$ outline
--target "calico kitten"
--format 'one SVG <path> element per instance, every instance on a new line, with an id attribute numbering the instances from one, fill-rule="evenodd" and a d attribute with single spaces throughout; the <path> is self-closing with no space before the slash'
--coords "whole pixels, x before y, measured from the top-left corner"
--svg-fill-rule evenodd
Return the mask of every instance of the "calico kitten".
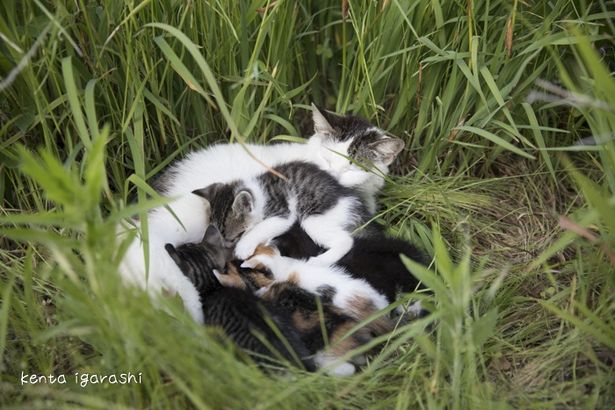
<path id="1" fill-rule="evenodd" d="M 340 362 L 340 358 L 344 357 L 352 350 L 369 342 L 375 337 L 390 332 L 392 328 L 392 323 L 386 319 L 372 321 L 350 334 L 348 333 L 360 323 L 333 305 L 330 298 L 332 294 L 326 294 L 322 297 L 306 290 L 291 281 L 274 281 L 273 275 L 266 270 L 247 269 L 246 268 L 229 270 L 227 274 L 218 274 L 217 276 L 223 285 L 241 288 L 256 292 L 264 303 L 271 304 L 282 310 L 290 317 L 295 328 L 309 351 L 314 354 L 314 361 L 319 368 L 329 367 L 329 373 L 340 376 L 352 375 L 355 371 L 354 365 L 348 362 Z M 364 364 L 364 358 L 361 354 L 350 359 L 356 364 Z"/>
<path id="2" fill-rule="evenodd" d="M 218 144 L 193 152 L 164 171 L 155 183 L 156 190 L 161 194 L 172 199 L 166 207 L 160 206 L 150 211 L 147 216 L 148 228 L 148 237 L 143 238 L 141 232 L 132 240 L 120 264 L 120 273 L 126 282 L 136 284 L 155 293 L 163 289 L 180 294 L 187 309 L 198 322 L 203 320 L 198 294 L 192 285 L 163 250 L 165 243 L 178 244 L 198 241 L 203 237 L 209 216 L 203 208 L 202 201 L 190 193 L 194 190 L 217 182 L 222 183 L 258 176 L 264 169 L 262 163 L 272 167 L 291 161 L 306 161 L 332 174 L 344 187 L 354 187 L 358 189 L 370 212 L 375 212 L 375 196 L 384 183 L 384 176 L 388 171 L 388 167 L 405 145 L 402 140 L 388 136 L 384 132 L 358 117 L 350 116 L 341 116 L 313 107 L 314 134 L 306 144 L 292 143 L 261 145 Z M 141 224 L 138 220 L 116 227 L 121 240 Z M 374 172 L 368 171 L 355 163 L 371 163 Z M 146 256 L 149 261 L 149 274 L 146 274 Z M 149 254 L 146 255 L 144 245 L 149 242 Z"/>
<path id="3" fill-rule="evenodd" d="M 266 310 L 253 293 L 234 287 L 223 287 L 213 273 L 225 269 L 225 251 L 220 233 L 211 225 L 207 230 L 201 243 L 180 245 L 176 248 L 171 243 L 165 246 L 166 250 L 184 274 L 194 285 L 199 293 L 203 312 L 204 324 L 222 328 L 226 335 L 238 346 L 254 356 L 257 361 L 268 362 L 267 358 L 279 358 L 297 365 L 296 358 L 300 359 L 305 369 L 314 372 L 315 366 L 309 352 L 295 330 L 290 319 L 270 305 Z M 266 317 L 270 317 L 276 327 L 285 338 L 292 352 L 267 322 Z"/>
<path id="4" fill-rule="evenodd" d="M 342 312 L 356 320 L 361 321 L 367 318 L 376 312 L 388 306 L 388 302 L 384 296 L 379 293 L 364 280 L 351 277 L 347 272 L 337 266 L 320 266 L 311 264 L 303 260 L 299 260 L 281 256 L 276 248 L 269 246 L 259 246 L 254 255 L 242 263 L 241 267 L 246 267 L 261 270 L 267 270 L 271 272 L 275 281 L 287 281 L 322 297 Z"/>
<path id="5" fill-rule="evenodd" d="M 297 221 L 313 241 L 325 247 L 326 251 L 310 260 L 312 264 L 327 265 L 333 264 L 351 249 L 353 241 L 352 232 L 367 220 L 368 212 L 360 197 L 354 190 L 344 187 L 332 176 L 311 163 L 296 161 L 273 168 L 278 172 L 285 176 L 285 180 L 271 173 L 265 173 L 255 178 L 236 181 L 225 184 L 217 183 L 192 192 L 208 200 L 211 208 L 211 223 L 218 228 L 229 246 L 236 242 L 235 255 L 242 260 L 251 256 L 258 245 L 266 242 L 287 231 Z"/>
<path id="6" fill-rule="evenodd" d="M 356 238 L 350 251 L 339 260 L 336 265 L 342 268 L 353 277 L 366 280 L 375 290 L 384 295 L 389 303 L 395 302 L 400 293 L 409 293 L 421 288 L 420 283 L 404 265 L 399 255 L 401 254 L 426 266 L 429 262 L 427 256 L 410 243 L 404 240 L 387 236 L 382 230 L 374 228 L 369 236 Z M 294 224 L 291 229 L 273 240 L 272 244 L 276 246 L 282 255 L 297 259 L 304 259 L 316 256 L 324 251 L 301 228 L 299 224 Z"/>

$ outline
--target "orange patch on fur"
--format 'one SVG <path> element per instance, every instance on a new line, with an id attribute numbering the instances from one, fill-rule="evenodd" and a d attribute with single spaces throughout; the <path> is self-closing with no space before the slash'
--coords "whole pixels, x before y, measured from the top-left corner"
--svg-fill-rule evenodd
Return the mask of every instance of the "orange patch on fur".
<path id="1" fill-rule="evenodd" d="M 219 275 L 219 280 L 222 285 L 228 287 L 234 287 L 242 289 L 246 289 L 246 285 L 241 276 L 236 266 L 231 263 L 227 263 L 226 268 L 226 273 Z"/>
<path id="2" fill-rule="evenodd" d="M 330 337 L 331 346 L 327 351 L 327 353 L 335 357 L 341 357 L 362 344 L 356 336 L 358 331 L 349 336 L 346 336 L 353 327 L 356 326 L 357 322 L 350 320 L 339 326 L 333 331 Z"/>
<path id="3" fill-rule="evenodd" d="M 288 277 L 287 282 L 294 285 L 298 285 L 299 283 L 300 276 L 299 275 L 297 272 L 291 272 Z"/>
<path id="4" fill-rule="evenodd" d="M 293 325 L 301 332 L 306 332 L 310 331 L 319 325 L 320 319 L 319 321 L 319 316 L 317 312 L 312 312 L 308 315 L 304 315 L 299 311 L 295 311 L 292 315 Z"/>
<path id="5" fill-rule="evenodd" d="M 273 247 L 261 244 L 257 246 L 254 252 L 253 256 L 258 255 L 262 255 L 275 256 L 276 254 L 275 250 Z"/>
<path id="6" fill-rule="evenodd" d="M 248 275 L 253 282 L 260 287 L 265 287 L 270 285 L 273 281 L 274 280 L 268 277 L 264 273 L 257 270 L 251 270 L 250 272 L 245 275 Z"/>
<path id="7" fill-rule="evenodd" d="M 352 315 L 360 321 L 364 320 L 373 314 L 378 311 L 370 299 L 363 296 L 356 295 L 352 297 L 349 303 Z M 393 321 L 384 315 L 383 316 L 376 318 L 365 325 L 365 328 L 378 335 L 381 335 L 389 332 L 393 330 L 394 326 Z"/>

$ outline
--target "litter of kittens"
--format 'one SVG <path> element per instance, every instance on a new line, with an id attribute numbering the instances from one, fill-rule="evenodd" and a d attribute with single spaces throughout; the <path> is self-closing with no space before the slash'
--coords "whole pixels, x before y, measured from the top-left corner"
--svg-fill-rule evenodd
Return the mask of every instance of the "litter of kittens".
<path id="1" fill-rule="evenodd" d="M 314 134 L 306 145 L 290 143 L 266 146 L 247 146 L 261 160 L 272 167 L 268 170 L 250 160 L 246 153 L 232 144 L 216 145 L 191 154 L 171 166 L 159 180 L 158 188 L 161 194 L 180 197 L 169 204 L 186 229 L 179 230 L 166 209 L 158 208 L 148 214 L 150 256 L 155 259 L 148 280 L 148 288 L 178 292 L 194 319 L 206 325 L 220 327 L 231 340 L 261 363 L 281 360 L 313 371 L 322 368 L 331 375 L 344 376 L 353 374 L 366 359 L 364 354 L 351 354 L 354 350 L 393 330 L 396 325 L 390 312 L 383 312 L 400 294 L 415 291 L 420 285 L 400 260 L 400 254 L 419 262 L 425 262 L 425 256 L 409 242 L 387 236 L 379 225 L 368 223 L 377 209 L 376 197 L 389 167 L 405 144 L 359 117 L 338 115 L 313 106 Z M 137 237 L 123 260 L 122 273 L 128 283 L 145 283 L 137 279 L 144 271 L 138 262 L 142 252 Z M 167 253 L 157 249 L 164 246 Z"/>

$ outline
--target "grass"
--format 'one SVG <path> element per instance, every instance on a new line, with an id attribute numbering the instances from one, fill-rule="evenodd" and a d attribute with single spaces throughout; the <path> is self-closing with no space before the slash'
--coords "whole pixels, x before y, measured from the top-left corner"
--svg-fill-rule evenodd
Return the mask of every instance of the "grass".
<path id="1" fill-rule="evenodd" d="M 615 26 L 614 1 L 397 0 L 324 2 L 120 1 L 28 1 L 0 3 L 0 244 L 0 405 L 9 408 L 224 408 L 608 408 L 615 405 L 615 141 Z M 141 292 L 120 287 L 116 269 L 124 244 L 115 242 L 114 226 L 120 219 L 142 213 L 164 201 L 151 195 L 146 182 L 177 157 L 211 143 L 231 140 L 263 142 L 309 136 L 310 121 L 307 109 L 312 100 L 335 110 L 359 113 L 408 143 L 383 193 L 379 218 L 394 234 L 411 239 L 435 257 L 430 268 L 414 267 L 434 295 L 419 295 L 433 307 L 431 316 L 397 329 L 363 372 L 345 380 L 294 371 L 265 375 L 207 330 L 191 322 L 176 299 L 165 300 L 161 311 Z M 141 372 L 142 384 L 75 384 L 74 373 L 109 374 Z M 20 384 L 21 374 L 67 374 L 67 384 Z"/>

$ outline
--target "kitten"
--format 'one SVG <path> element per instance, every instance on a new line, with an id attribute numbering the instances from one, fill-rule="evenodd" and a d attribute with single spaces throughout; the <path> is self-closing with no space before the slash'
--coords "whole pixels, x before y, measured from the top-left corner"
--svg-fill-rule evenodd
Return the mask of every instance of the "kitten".
<path id="1" fill-rule="evenodd" d="M 328 293 L 323 297 L 307 291 L 291 281 L 274 281 L 273 275 L 265 270 L 261 270 L 241 268 L 228 270 L 226 274 L 218 274 L 217 276 L 223 285 L 247 289 L 260 295 L 261 300 L 285 312 L 288 317 L 292 318 L 292 323 L 309 351 L 314 355 L 314 361 L 319 368 L 329 368 L 328 372 L 333 375 L 344 376 L 354 374 L 356 368 L 349 362 L 340 362 L 340 358 L 345 356 L 354 349 L 371 341 L 375 337 L 390 332 L 393 324 L 387 320 L 373 320 L 350 334 L 351 330 L 357 327 L 359 321 L 347 315 L 333 305 Z M 364 364 L 364 357 L 360 355 L 350 359 L 356 364 Z"/>
<path id="2" fill-rule="evenodd" d="M 328 265 L 333 264 L 351 249 L 353 241 L 352 232 L 368 219 L 368 211 L 356 191 L 343 186 L 332 176 L 311 163 L 296 161 L 277 166 L 273 169 L 285 176 L 286 180 L 269 172 L 250 179 L 235 181 L 225 184 L 217 183 L 192 192 L 209 201 L 211 212 L 211 221 L 220 231 L 230 247 L 236 242 L 235 255 L 243 261 L 252 255 L 259 244 L 264 243 L 286 232 L 297 221 L 313 241 L 328 249 L 323 253 L 310 259 L 312 264 Z"/>
<path id="3" fill-rule="evenodd" d="M 341 268 L 334 266 L 320 266 L 311 264 L 303 260 L 292 259 L 281 255 L 276 248 L 269 246 L 259 246 L 254 255 L 242 263 L 241 267 L 246 267 L 259 270 L 267 270 L 271 272 L 275 281 L 287 281 L 321 297 L 329 302 L 343 313 L 358 321 L 362 321 L 378 311 L 388 306 L 388 300 L 373 288 L 365 280 L 354 278 Z"/>
<path id="4" fill-rule="evenodd" d="M 405 266 L 401 260 L 400 254 L 427 266 L 429 261 L 426 255 L 410 243 L 404 240 L 387 236 L 382 230 L 374 228 L 369 236 L 355 238 L 352 249 L 335 264 L 347 272 L 353 277 L 363 279 L 369 283 L 375 290 L 384 295 L 389 303 L 393 303 L 398 297 L 400 293 L 409 293 L 421 288 L 420 283 Z M 277 247 L 282 255 L 296 259 L 304 259 L 321 254 L 324 250 L 313 241 L 299 225 L 295 224 L 291 229 L 273 240 L 272 244 Z"/>
<path id="5" fill-rule="evenodd" d="M 209 226 L 201 243 L 180 245 L 176 248 L 171 244 L 165 244 L 167 252 L 183 273 L 198 290 L 202 306 L 204 324 L 221 328 L 236 345 L 245 350 L 260 362 L 272 362 L 266 358 L 280 359 L 297 365 L 296 358 L 300 359 L 305 369 L 309 371 L 315 371 L 315 366 L 308 350 L 293 327 L 292 322 L 288 317 L 271 306 L 266 309 L 259 302 L 258 298 L 251 293 L 236 287 L 222 287 L 214 272 L 225 268 L 225 251 L 220 233 L 212 226 Z M 267 321 L 269 317 L 289 344 L 291 351 Z"/>
<path id="6" fill-rule="evenodd" d="M 147 214 L 148 236 L 142 237 L 142 231 L 132 240 L 120 264 L 120 273 L 124 280 L 156 293 L 163 289 L 180 294 L 187 309 L 197 321 L 203 322 L 202 312 L 197 292 L 194 287 L 162 249 L 165 243 L 176 245 L 188 242 L 198 242 L 203 236 L 205 228 L 208 224 L 208 214 L 203 208 L 202 201 L 190 192 L 216 182 L 224 183 L 239 179 L 254 177 L 262 173 L 264 169 L 263 165 L 249 155 L 245 148 L 238 144 L 218 144 L 191 153 L 185 158 L 176 162 L 156 179 L 155 188 L 160 194 L 172 199 L 168 206 L 173 212 L 162 206 L 153 209 Z M 405 145 L 402 140 L 388 136 L 384 132 L 358 117 L 336 115 L 313 106 L 314 135 L 305 144 L 289 143 L 270 145 L 259 145 L 249 144 L 245 147 L 262 162 L 272 167 L 291 161 L 301 160 L 312 163 L 335 176 L 344 187 L 358 187 L 370 212 L 375 212 L 375 196 L 384 183 L 383 177 L 388 171 L 388 167 Z M 129 224 L 117 225 L 118 236 L 123 237 L 140 226 L 140 221 L 133 221 Z M 367 171 L 352 161 L 369 162 L 373 167 L 374 172 Z M 145 264 L 145 242 L 149 245 L 149 273 Z"/>

